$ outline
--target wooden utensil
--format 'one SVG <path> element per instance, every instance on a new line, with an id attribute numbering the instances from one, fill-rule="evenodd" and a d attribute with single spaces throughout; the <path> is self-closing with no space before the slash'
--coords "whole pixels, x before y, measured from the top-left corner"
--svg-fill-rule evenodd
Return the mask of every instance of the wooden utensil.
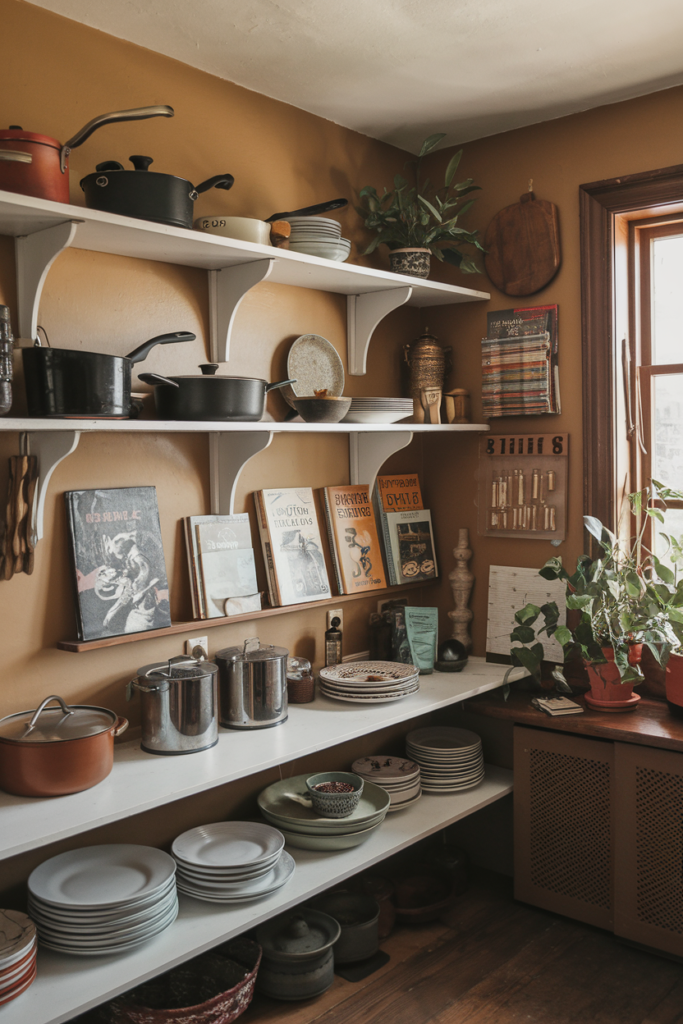
<path id="1" fill-rule="evenodd" d="M 27 507 L 25 500 L 25 477 L 28 471 L 28 456 L 23 456 L 14 457 L 15 461 L 15 468 L 16 484 L 14 498 L 15 503 L 14 520 L 14 533 L 12 547 L 14 558 L 14 573 L 23 572 L 24 555 L 26 550 L 25 543 L 24 521 L 26 516 Z"/>
<path id="2" fill-rule="evenodd" d="M 529 191 L 520 197 L 520 201 L 499 211 L 490 223 L 485 234 L 484 245 L 487 253 L 484 259 L 486 271 L 494 285 L 505 294 L 513 296 L 526 296 L 538 292 L 554 278 L 561 264 L 558 207 L 549 201 L 536 199 L 530 183 Z"/>
<path id="3" fill-rule="evenodd" d="M 28 575 L 32 574 L 34 568 L 36 537 L 34 531 L 34 508 L 37 482 L 38 478 L 38 461 L 36 456 L 29 456 L 29 462 L 28 471 L 25 478 L 25 484 L 26 492 L 25 497 L 27 509 L 25 521 L 25 533 L 26 549 L 23 570 Z"/>

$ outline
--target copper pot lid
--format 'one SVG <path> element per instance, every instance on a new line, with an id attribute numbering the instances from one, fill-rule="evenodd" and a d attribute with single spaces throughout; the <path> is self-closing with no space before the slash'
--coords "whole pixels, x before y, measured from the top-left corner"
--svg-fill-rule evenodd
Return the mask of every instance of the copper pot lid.
<path id="1" fill-rule="evenodd" d="M 109 730 L 116 724 L 117 716 L 114 712 L 97 706 L 67 705 L 61 697 L 53 695 L 43 700 L 38 709 L 20 712 L 0 719 L 0 740 L 15 742 L 40 744 L 66 741 L 94 736 Z M 47 704 L 55 700 L 61 705 L 57 708 L 47 708 Z"/>
<path id="2" fill-rule="evenodd" d="M 289 657 L 289 651 L 284 648 L 271 645 L 261 645 L 258 636 L 245 640 L 243 646 L 226 648 L 216 653 L 216 657 L 231 662 L 260 662 L 283 659 Z"/>
<path id="3" fill-rule="evenodd" d="M 341 928 L 337 921 L 327 914 L 303 906 L 297 912 L 282 915 L 260 926 L 256 935 L 257 942 L 262 946 L 266 958 L 284 961 L 315 958 L 326 952 L 338 939 L 341 933 Z"/>

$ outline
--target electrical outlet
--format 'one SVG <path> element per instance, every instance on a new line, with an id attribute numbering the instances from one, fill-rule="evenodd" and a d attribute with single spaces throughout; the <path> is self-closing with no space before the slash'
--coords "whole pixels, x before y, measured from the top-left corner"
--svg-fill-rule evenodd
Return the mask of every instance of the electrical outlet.
<path id="1" fill-rule="evenodd" d="M 331 628 L 332 624 L 332 619 L 336 617 L 340 620 L 339 624 L 337 628 L 343 633 L 344 626 L 343 625 L 343 609 L 334 609 L 327 611 L 327 629 Z"/>
<path id="2" fill-rule="evenodd" d="M 197 657 L 200 652 L 195 653 L 196 648 L 200 647 L 204 658 L 208 660 L 208 636 L 201 636 L 199 637 L 191 638 L 185 641 L 185 655 Z"/>

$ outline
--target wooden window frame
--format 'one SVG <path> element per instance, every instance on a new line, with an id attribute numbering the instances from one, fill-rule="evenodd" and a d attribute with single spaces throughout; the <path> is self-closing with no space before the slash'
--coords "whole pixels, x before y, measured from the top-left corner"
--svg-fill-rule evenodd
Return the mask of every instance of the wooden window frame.
<path id="1" fill-rule="evenodd" d="M 650 224 L 661 223 L 683 213 L 683 164 L 670 167 L 586 184 L 579 186 L 582 323 L 584 513 L 597 517 L 615 531 L 618 527 L 624 491 L 630 489 L 630 473 L 624 478 L 624 466 L 630 467 L 634 433 L 627 430 L 627 401 L 630 396 L 631 408 L 635 413 L 633 375 L 627 390 L 622 373 L 622 340 L 626 338 L 629 352 L 633 358 L 633 343 L 636 333 L 629 293 L 629 222 L 647 217 Z M 617 422 L 623 418 L 624 430 L 617 430 Z"/>

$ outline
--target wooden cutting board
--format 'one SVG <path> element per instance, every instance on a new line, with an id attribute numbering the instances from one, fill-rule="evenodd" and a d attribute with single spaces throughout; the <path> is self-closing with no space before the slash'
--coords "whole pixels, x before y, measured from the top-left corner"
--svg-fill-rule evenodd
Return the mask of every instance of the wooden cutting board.
<path id="1" fill-rule="evenodd" d="M 537 200 L 533 192 L 529 191 L 520 197 L 520 201 L 503 209 L 496 214 L 488 226 L 484 240 L 486 271 L 494 285 L 505 294 L 513 296 L 526 296 L 538 292 L 554 278 L 561 264 L 558 209 L 556 205 L 545 200 Z"/>

